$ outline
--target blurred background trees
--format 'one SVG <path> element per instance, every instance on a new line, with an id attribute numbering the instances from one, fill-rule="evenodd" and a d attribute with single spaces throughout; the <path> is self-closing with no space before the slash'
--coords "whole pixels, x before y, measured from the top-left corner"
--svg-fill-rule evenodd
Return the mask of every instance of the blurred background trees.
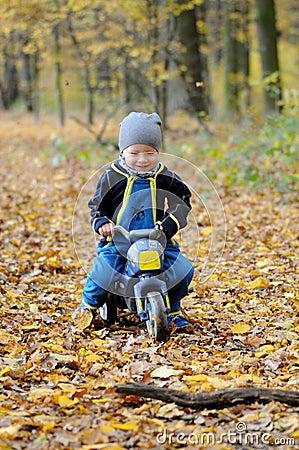
<path id="1" fill-rule="evenodd" d="M 98 113 L 106 117 L 135 109 L 158 110 L 167 125 L 167 117 L 179 110 L 186 110 L 202 121 L 209 119 L 237 120 L 247 115 L 250 110 L 265 116 L 282 110 L 286 102 L 298 101 L 299 31 L 299 4 L 298 0 L 159 0 L 53 0 L 33 0 L 29 2 L 18 0 L 3 0 L 0 4 L 0 109 L 31 111 L 37 121 L 40 111 L 56 114 L 60 125 L 64 124 L 65 118 L 75 114 L 81 117 L 85 114 L 85 123 L 90 127 Z"/>

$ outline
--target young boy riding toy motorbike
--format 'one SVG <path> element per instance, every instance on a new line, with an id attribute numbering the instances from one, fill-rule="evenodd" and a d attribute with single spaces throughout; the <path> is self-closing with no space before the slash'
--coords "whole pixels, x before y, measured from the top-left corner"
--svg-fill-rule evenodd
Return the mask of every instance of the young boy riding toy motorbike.
<path id="1" fill-rule="evenodd" d="M 119 225 L 129 231 L 154 228 L 158 228 L 165 233 L 167 240 L 164 250 L 164 255 L 162 271 L 165 275 L 170 306 L 168 310 L 167 322 L 170 328 L 173 322 L 177 328 L 186 327 L 190 324 L 180 312 L 181 299 L 188 294 L 188 287 L 194 274 L 194 268 L 187 258 L 181 254 L 178 243 L 172 238 L 179 230 L 186 226 L 188 213 L 191 209 L 190 201 L 191 192 L 178 175 L 159 162 L 159 153 L 161 149 L 162 137 L 161 129 L 162 123 L 158 113 L 147 114 L 140 112 L 132 112 L 120 123 L 119 142 L 120 155 L 118 159 L 108 167 L 98 181 L 95 193 L 88 205 L 91 211 L 91 222 L 93 230 L 102 237 L 98 244 L 97 253 L 92 270 L 88 274 L 82 294 L 83 300 L 77 311 L 79 314 L 87 311 L 93 314 L 109 300 L 109 292 L 113 292 L 113 282 L 115 275 L 124 273 L 127 261 L 125 256 L 113 241 L 114 231 L 114 226 Z"/>

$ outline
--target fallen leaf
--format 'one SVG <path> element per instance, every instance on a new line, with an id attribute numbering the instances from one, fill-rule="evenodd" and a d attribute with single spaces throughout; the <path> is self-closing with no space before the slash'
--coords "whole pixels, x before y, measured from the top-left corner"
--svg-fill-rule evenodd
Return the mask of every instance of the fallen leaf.
<path id="1" fill-rule="evenodd" d="M 126 450 L 125 448 L 120 446 L 117 444 L 112 444 L 114 443 L 108 444 L 110 443 L 106 443 L 102 444 L 84 445 L 80 447 L 80 450 L 107 450 Z"/>
<path id="2" fill-rule="evenodd" d="M 132 420 L 124 423 L 111 420 L 110 424 L 113 428 L 118 429 L 124 430 L 126 431 L 137 430 L 139 426 L 139 422 L 135 420 Z"/>
<path id="3" fill-rule="evenodd" d="M 0 372 L 0 377 L 1 377 L 12 370 L 10 367 L 7 367 L 3 368 Z"/>
<path id="4" fill-rule="evenodd" d="M 29 398 L 30 397 L 34 400 L 40 400 L 48 397 L 53 395 L 54 393 L 53 389 L 49 388 L 34 388 L 33 390 L 32 388 L 28 394 Z"/>
<path id="5" fill-rule="evenodd" d="M 72 407 L 78 403 L 79 402 L 78 398 L 70 399 L 67 395 L 63 394 L 64 395 L 60 395 L 57 400 L 59 405 L 62 407 L 64 407 L 68 408 Z"/>
<path id="6" fill-rule="evenodd" d="M 245 323 L 239 322 L 239 323 L 231 327 L 231 331 L 235 334 L 245 334 L 249 332 L 251 328 L 247 323 Z"/>
<path id="7" fill-rule="evenodd" d="M 89 327 L 92 322 L 93 318 L 92 312 L 89 310 L 78 309 L 74 312 L 73 317 L 73 319 L 75 327 L 82 331 Z"/>
<path id="8" fill-rule="evenodd" d="M 249 284 L 252 289 L 263 289 L 268 287 L 269 285 L 269 281 L 264 277 L 258 277 L 250 283 Z"/>
<path id="9" fill-rule="evenodd" d="M 169 403 L 160 407 L 157 413 L 157 417 L 162 417 L 170 419 L 184 415 L 184 411 L 179 409 L 175 403 Z"/>
<path id="10" fill-rule="evenodd" d="M 207 375 L 203 374 L 199 374 L 195 375 L 187 375 L 183 377 L 183 380 L 189 382 L 197 382 L 206 381 L 208 377 Z"/>
<path id="11" fill-rule="evenodd" d="M 275 352 L 275 347 L 273 345 L 269 344 L 268 344 L 260 347 L 259 351 L 256 352 L 255 355 L 258 358 L 260 358 L 273 352 L 274 350 Z"/>
<path id="12" fill-rule="evenodd" d="M 11 425 L 9 426 L 0 428 L 0 435 L 3 439 L 8 438 L 16 438 L 20 429 L 21 425 Z"/>
<path id="13" fill-rule="evenodd" d="M 151 372 L 151 377 L 154 378 L 168 378 L 172 376 L 179 375 L 185 372 L 182 370 L 176 370 L 168 366 L 162 366 L 156 369 Z"/>

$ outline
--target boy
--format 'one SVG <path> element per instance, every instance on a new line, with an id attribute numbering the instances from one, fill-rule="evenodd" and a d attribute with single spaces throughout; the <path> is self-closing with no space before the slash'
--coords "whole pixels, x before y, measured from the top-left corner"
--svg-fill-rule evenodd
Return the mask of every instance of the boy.
<path id="1" fill-rule="evenodd" d="M 103 237 L 99 243 L 93 269 L 89 273 L 82 294 L 83 299 L 78 312 L 89 311 L 93 312 L 105 303 L 109 291 L 112 285 L 115 272 L 123 273 L 127 259 L 118 250 L 112 240 L 114 225 L 121 225 L 128 230 L 159 227 L 166 234 L 167 242 L 165 249 L 163 271 L 165 272 L 171 309 L 168 319 L 169 326 L 173 323 L 178 327 L 185 327 L 190 324 L 180 312 L 180 301 L 188 292 L 188 286 L 193 276 L 194 270 L 193 266 L 180 252 L 178 244 L 172 238 L 180 228 L 186 227 L 187 221 L 187 216 L 191 208 L 190 201 L 191 194 L 188 188 L 176 174 L 165 167 L 159 161 L 159 152 L 161 148 L 162 138 L 161 129 L 162 123 L 158 113 L 147 114 L 140 112 L 132 112 L 120 123 L 119 142 L 120 155 L 118 159 L 105 171 L 98 182 L 94 196 L 88 203 L 91 213 L 91 223 L 94 231 Z"/>

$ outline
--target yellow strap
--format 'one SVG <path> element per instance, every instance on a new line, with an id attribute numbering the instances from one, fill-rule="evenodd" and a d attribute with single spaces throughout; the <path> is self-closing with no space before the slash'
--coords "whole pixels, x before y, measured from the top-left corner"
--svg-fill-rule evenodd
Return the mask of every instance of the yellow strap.
<path id="1" fill-rule="evenodd" d="M 176 224 L 177 226 L 177 232 L 180 228 L 180 225 L 178 221 L 174 215 L 170 213 L 169 216 Z"/>
<path id="2" fill-rule="evenodd" d="M 112 166 L 115 171 L 124 175 L 128 177 L 127 185 L 124 194 L 123 203 L 117 217 L 116 224 L 119 224 L 121 218 L 124 211 L 127 206 L 129 198 L 130 197 L 133 185 L 137 177 L 135 176 L 130 176 L 116 167 L 114 163 L 113 162 Z M 164 165 L 161 163 L 159 168 L 155 174 L 154 177 L 149 177 L 151 194 L 153 211 L 153 216 L 154 224 L 156 221 L 156 178 L 159 173 L 164 169 Z"/>
<path id="3" fill-rule="evenodd" d="M 113 162 L 111 165 L 111 166 L 115 171 L 127 177 L 128 179 L 129 175 L 125 172 L 121 171 Z"/>
<path id="4" fill-rule="evenodd" d="M 116 223 L 117 224 L 119 224 L 123 213 L 125 209 L 127 206 L 134 182 L 135 181 L 137 177 L 135 176 L 131 176 L 129 177 L 128 178 L 127 185 L 124 193 L 123 202 L 122 206 L 117 216 Z"/>
<path id="5" fill-rule="evenodd" d="M 153 218 L 154 223 L 156 223 L 156 177 L 153 178 L 149 177 L 148 179 L 150 182 L 150 188 L 152 204 Z"/>
<path id="6" fill-rule="evenodd" d="M 161 162 L 160 164 L 160 167 L 157 171 L 154 176 L 156 178 L 159 173 L 161 173 L 164 168 L 164 166 Z"/>
<path id="7" fill-rule="evenodd" d="M 152 203 L 153 215 L 153 220 L 155 224 L 156 222 L 156 217 L 157 213 L 156 208 L 156 180 L 157 176 L 164 168 L 163 164 L 161 162 L 160 167 L 155 174 L 154 177 L 149 177 L 148 179 L 150 182 L 150 187 Z"/>

